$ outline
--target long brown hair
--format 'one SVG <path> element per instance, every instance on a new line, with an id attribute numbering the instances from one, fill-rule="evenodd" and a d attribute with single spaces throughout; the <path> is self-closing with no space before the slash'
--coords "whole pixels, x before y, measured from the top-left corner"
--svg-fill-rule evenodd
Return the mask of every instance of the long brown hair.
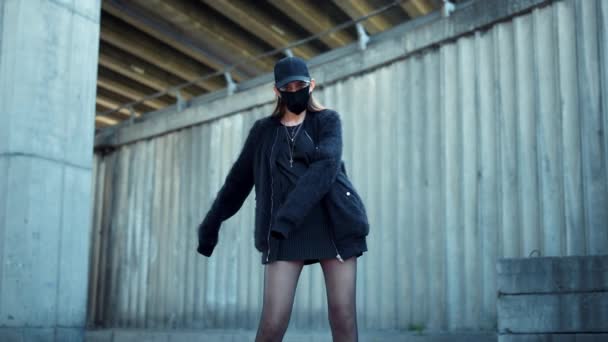
<path id="1" fill-rule="evenodd" d="M 272 113 L 272 117 L 278 118 L 282 118 L 286 111 L 286 105 L 279 96 L 276 103 L 275 108 Z M 327 109 L 315 99 L 313 95 L 314 91 L 310 95 L 306 110 L 309 111 L 319 111 Z"/>

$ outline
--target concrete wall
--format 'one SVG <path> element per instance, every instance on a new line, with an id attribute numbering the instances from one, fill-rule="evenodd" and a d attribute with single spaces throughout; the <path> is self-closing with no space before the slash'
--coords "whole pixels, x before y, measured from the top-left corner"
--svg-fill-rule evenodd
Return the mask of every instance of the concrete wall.
<path id="1" fill-rule="evenodd" d="M 344 157 L 348 173 L 366 203 L 370 217 L 369 252 L 359 259 L 357 279 L 358 320 L 360 329 L 423 329 L 427 331 L 496 331 L 496 259 L 502 257 L 525 257 L 537 249 L 542 256 L 593 255 L 608 253 L 608 138 L 608 81 L 608 3 L 600 0 L 518 1 L 487 0 L 464 3 L 449 19 L 433 14 L 374 37 L 367 50 L 360 52 L 352 45 L 310 61 L 312 75 L 320 85 L 314 94 L 327 106 L 341 112 L 344 125 Z M 259 318 L 263 281 L 260 256 L 253 246 L 253 195 L 248 198 L 240 212 L 223 224 L 219 244 L 210 260 L 195 254 L 196 229 L 243 143 L 244 135 L 254 120 L 270 114 L 273 105 L 272 74 L 242 84 L 245 90 L 226 98 L 222 92 L 199 99 L 181 113 L 169 110 L 148 115 L 146 119 L 105 132 L 97 140 L 96 173 L 95 232 L 90 310 L 90 323 L 112 327 L 256 329 Z M 303 269 L 289 329 L 329 329 L 323 279 L 320 266 Z"/>
<path id="2" fill-rule="evenodd" d="M 0 308 L 0 341 L 83 341 L 86 318 L 92 199 L 92 175 L 96 84 L 99 37 L 100 1 L 1 0 L 0 5 Z"/>

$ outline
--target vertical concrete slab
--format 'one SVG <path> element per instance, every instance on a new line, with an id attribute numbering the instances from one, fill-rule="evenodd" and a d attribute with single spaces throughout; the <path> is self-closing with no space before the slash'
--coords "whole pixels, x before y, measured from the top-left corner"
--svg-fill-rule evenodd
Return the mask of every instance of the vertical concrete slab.
<path id="1" fill-rule="evenodd" d="M 565 226 L 566 255 L 586 255 L 587 229 L 580 229 L 585 226 L 585 206 L 583 188 L 584 180 L 582 172 L 581 122 L 578 107 L 579 101 L 577 87 L 577 80 L 578 74 L 576 52 L 576 21 L 574 7 L 574 3 L 570 1 L 564 1 L 555 3 L 556 34 L 559 65 L 559 94 L 571 94 L 571 96 L 562 96 L 558 110 L 561 118 L 561 131 L 563 171 L 563 187 Z"/>
<path id="2" fill-rule="evenodd" d="M 0 324 L 3 328 L 0 334 L 0 340 L 26 340 L 83 341 L 86 315 L 91 206 L 91 177 L 93 152 L 95 95 L 98 57 L 100 1 L 4 0 L 0 4 L 0 119 L 3 123 L 0 127 Z"/>
<path id="3" fill-rule="evenodd" d="M 607 163 L 603 152 L 605 135 L 601 128 L 603 124 L 601 101 L 601 81 L 600 76 L 602 62 L 599 60 L 600 54 L 598 43 L 598 23 L 596 14 L 599 10 L 597 1 L 574 1 L 575 19 L 577 23 L 576 29 L 578 84 L 578 108 L 581 118 L 582 174 L 586 181 L 583 186 L 585 207 L 585 220 L 590 227 L 604 227 L 608 219 L 608 186 L 606 181 L 607 169 Z M 608 229 L 589 229 L 587 236 L 587 253 L 593 255 L 604 254 L 608 253 Z"/>

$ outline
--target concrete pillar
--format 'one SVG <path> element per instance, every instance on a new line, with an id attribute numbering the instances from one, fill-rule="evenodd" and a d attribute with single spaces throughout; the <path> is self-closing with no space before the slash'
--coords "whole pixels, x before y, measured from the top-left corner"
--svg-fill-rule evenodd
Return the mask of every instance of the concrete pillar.
<path id="1" fill-rule="evenodd" d="M 97 67 L 99 43 L 100 0 L 0 0 L 0 341 L 83 341 L 86 316 L 90 230 L 92 160 Z"/>

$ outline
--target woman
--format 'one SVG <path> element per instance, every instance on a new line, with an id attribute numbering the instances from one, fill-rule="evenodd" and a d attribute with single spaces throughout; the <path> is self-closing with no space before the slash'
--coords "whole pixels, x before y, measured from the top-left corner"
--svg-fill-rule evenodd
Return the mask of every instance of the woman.
<path id="1" fill-rule="evenodd" d="M 363 204 L 346 176 L 341 159 L 342 147 L 341 123 L 338 113 L 323 107 L 314 100 L 312 94 L 316 81 L 310 77 L 306 63 L 298 57 L 285 57 L 276 63 L 274 69 L 275 82 L 273 90 L 277 97 L 276 107 L 272 115 L 258 120 L 251 129 L 239 157 L 231 169 L 210 210 L 199 227 L 199 253 L 209 257 L 218 241 L 219 225 L 238 211 L 255 183 L 256 193 L 256 214 L 255 241 L 256 249 L 262 253 L 261 262 L 265 265 L 263 309 L 255 341 L 281 341 L 288 327 L 298 279 L 303 266 L 318 263 L 322 266 L 326 286 L 330 324 L 334 341 L 358 341 L 356 315 L 356 261 L 367 249 L 365 238 L 368 232 L 366 227 L 355 230 L 343 225 L 332 224 L 326 208 L 324 196 L 332 189 L 346 194 L 344 207 L 360 217 L 365 215 Z"/>

